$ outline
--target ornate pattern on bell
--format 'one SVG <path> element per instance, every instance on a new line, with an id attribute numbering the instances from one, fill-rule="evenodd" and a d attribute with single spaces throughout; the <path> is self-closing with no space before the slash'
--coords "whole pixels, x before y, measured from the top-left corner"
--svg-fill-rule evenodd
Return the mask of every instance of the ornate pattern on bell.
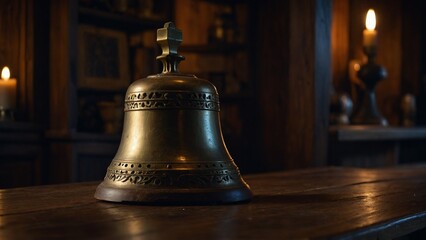
<path id="1" fill-rule="evenodd" d="M 157 41 L 162 49 L 162 55 L 157 57 L 163 64 L 163 72 L 137 81 L 130 85 L 126 93 L 124 111 L 124 125 L 120 146 L 106 173 L 104 180 L 98 187 L 94 197 L 101 200 L 117 202 L 172 203 L 225 203 L 245 201 L 252 199 L 252 194 L 248 186 L 244 181 L 226 148 L 222 135 L 219 117 L 219 97 L 215 87 L 209 82 L 191 75 L 186 75 L 178 73 L 178 63 L 185 58 L 178 54 L 177 50 L 182 40 L 182 33 L 170 22 L 165 24 L 163 28 L 157 30 Z"/>

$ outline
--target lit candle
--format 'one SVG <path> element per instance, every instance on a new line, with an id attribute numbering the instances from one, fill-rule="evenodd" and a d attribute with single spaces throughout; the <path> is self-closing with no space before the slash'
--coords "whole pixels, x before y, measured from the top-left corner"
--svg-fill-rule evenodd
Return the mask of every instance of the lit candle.
<path id="1" fill-rule="evenodd" d="M 375 13 L 373 9 L 369 9 L 366 16 L 366 23 L 365 21 L 366 28 L 363 32 L 363 46 L 367 48 L 376 47 L 377 43 L 377 31 L 375 30 L 376 24 L 376 18 Z"/>
<path id="2" fill-rule="evenodd" d="M 17 84 L 16 79 L 14 79 L 10 78 L 10 72 L 8 67 L 4 67 L 1 72 L 0 87 L 0 108 L 5 109 L 15 109 L 16 105 L 16 88 Z"/>

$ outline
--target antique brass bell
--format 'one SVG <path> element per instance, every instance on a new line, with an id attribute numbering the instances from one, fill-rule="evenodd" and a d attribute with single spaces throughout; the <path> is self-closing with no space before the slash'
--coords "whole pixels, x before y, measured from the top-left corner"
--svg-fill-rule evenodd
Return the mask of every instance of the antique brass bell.
<path id="1" fill-rule="evenodd" d="M 178 72 L 178 63 L 185 58 L 178 54 L 177 50 L 182 40 L 182 32 L 175 28 L 174 24 L 170 22 L 165 24 L 163 28 L 157 30 L 157 41 L 162 49 L 162 55 L 156 57 L 163 63 L 163 72 L 137 81 L 130 85 L 126 93 L 124 110 L 125 112 L 123 130 L 120 146 L 106 173 L 104 180 L 96 189 L 95 199 L 117 202 L 172 203 L 226 203 L 251 200 L 252 194 L 248 186 L 241 177 L 238 169 L 227 150 L 223 140 L 219 118 L 219 98 L 215 87 L 209 82 L 191 75 L 182 74 Z"/>

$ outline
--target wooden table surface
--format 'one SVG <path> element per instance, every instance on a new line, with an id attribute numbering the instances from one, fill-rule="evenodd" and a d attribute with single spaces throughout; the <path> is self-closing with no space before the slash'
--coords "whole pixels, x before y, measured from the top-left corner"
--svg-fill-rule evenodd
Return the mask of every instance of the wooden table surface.
<path id="1" fill-rule="evenodd" d="M 406 234 L 426 227 L 426 166 L 380 169 L 324 168 L 253 175 L 243 177 L 251 186 L 255 196 L 250 203 L 231 205 L 199 206 L 152 206 L 119 204 L 97 201 L 93 197 L 97 183 L 86 183 L 43 186 L 0 190 L 0 239 L 129 239 L 133 238 L 154 239 L 258 239 L 313 238 L 359 238 L 394 237 Z"/>

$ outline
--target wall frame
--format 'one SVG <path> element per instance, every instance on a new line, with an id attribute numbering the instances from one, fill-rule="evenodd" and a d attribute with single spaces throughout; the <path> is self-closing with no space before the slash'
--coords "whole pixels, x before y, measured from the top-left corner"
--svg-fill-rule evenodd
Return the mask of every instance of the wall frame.
<path id="1" fill-rule="evenodd" d="M 80 25 L 78 29 L 78 79 L 77 83 L 80 88 L 107 90 L 119 90 L 126 89 L 129 84 L 128 46 L 126 33 L 118 31 L 86 25 Z"/>

